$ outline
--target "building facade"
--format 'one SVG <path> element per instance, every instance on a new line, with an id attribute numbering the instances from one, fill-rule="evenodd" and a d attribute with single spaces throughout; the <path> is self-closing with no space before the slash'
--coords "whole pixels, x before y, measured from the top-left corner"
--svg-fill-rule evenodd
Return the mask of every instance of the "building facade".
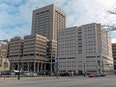
<path id="1" fill-rule="evenodd" d="M 36 34 L 37 35 L 32 35 L 24 36 L 24 39 L 19 38 L 21 37 L 16 37 L 12 39 L 11 40 L 9 50 L 9 58 L 11 62 L 11 70 L 18 70 L 19 68 L 19 64 L 21 69 L 21 70 L 26 71 L 41 72 L 46 71 L 47 69 L 48 60 L 46 56 L 47 44 L 48 39 L 46 37 Z"/>
<path id="2" fill-rule="evenodd" d="M 49 70 L 50 72 L 54 72 L 54 69 L 55 57 L 57 53 L 57 31 L 61 29 L 65 28 L 66 24 L 66 16 L 65 12 L 53 4 L 49 5 L 35 10 L 33 12 L 32 27 L 32 35 L 38 34 L 43 36 L 47 37 L 48 41 L 49 40 L 47 44 L 47 53 L 46 51 L 47 57 L 49 60 L 50 65 L 49 66 Z"/>
<path id="3" fill-rule="evenodd" d="M 49 40 L 45 37 L 37 34 L 35 35 L 29 35 L 24 37 L 24 41 L 23 54 L 23 62 L 25 62 L 25 66 L 24 64 L 25 70 L 29 71 L 40 72 L 46 71 L 47 63 L 48 63 L 48 59 L 46 57 L 47 44 L 47 40 Z"/>
<path id="4" fill-rule="evenodd" d="M 23 54 L 23 48 L 24 38 L 19 37 L 15 37 L 11 39 L 9 45 L 9 57 L 8 55 L 11 65 L 11 70 L 18 70 L 19 69 L 20 57 L 22 60 Z"/>
<path id="5" fill-rule="evenodd" d="M 57 40 L 57 32 L 60 28 L 61 29 L 65 28 L 66 24 L 66 16 L 65 12 L 61 10 L 61 9 L 57 7 L 53 4 L 51 5 L 50 5 L 37 9 L 33 11 L 32 28 L 32 35 L 37 34 L 43 35 L 44 36 L 51 41 L 52 40 Z"/>
<path id="6" fill-rule="evenodd" d="M 8 56 L 8 40 L 4 40 L 0 41 L 0 71 L 5 71 L 10 70 L 10 64 L 9 60 L 7 56 Z"/>
<path id="7" fill-rule="evenodd" d="M 66 16 L 65 12 L 61 10 L 61 9 L 57 7 L 53 4 L 51 5 L 50 5 L 37 9 L 33 11 L 32 26 L 32 30 L 31 35 L 26 36 L 22 39 L 21 37 L 16 37 L 11 39 L 11 41 L 9 45 L 9 58 L 11 62 L 11 67 L 12 71 L 13 69 L 15 70 L 19 69 L 20 62 L 19 62 L 21 58 L 21 69 L 25 71 L 31 71 L 38 72 L 49 71 L 54 72 L 54 65 L 55 57 L 57 53 L 57 32 L 60 28 L 61 29 L 65 28 L 66 24 Z"/>
<path id="8" fill-rule="evenodd" d="M 6 58 L 2 57 L 1 59 L 0 57 L 0 71 L 9 71 L 10 69 L 10 63 L 8 58 Z"/>
<path id="9" fill-rule="evenodd" d="M 1 41 L 0 42 L 0 57 L 7 58 L 8 52 L 8 41 L 6 39 L 5 41 L 3 40 Z"/>
<path id="10" fill-rule="evenodd" d="M 113 55 L 114 63 L 114 68 L 116 74 L 116 43 L 113 43 L 112 46 Z"/>
<path id="11" fill-rule="evenodd" d="M 79 74 L 95 72 L 98 73 L 102 73 L 111 74 L 113 71 L 113 61 L 112 52 L 111 39 L 109 35 L 106 31 L 101 25 L 102 24 L 91 23 L 93 24 L 89 24 L 83 25 L 79 27 L 75 27 L 67 28 L 63 29 L 58 32 L 58 55 L 59 71 L 62 72 L 75 72 Z"/>

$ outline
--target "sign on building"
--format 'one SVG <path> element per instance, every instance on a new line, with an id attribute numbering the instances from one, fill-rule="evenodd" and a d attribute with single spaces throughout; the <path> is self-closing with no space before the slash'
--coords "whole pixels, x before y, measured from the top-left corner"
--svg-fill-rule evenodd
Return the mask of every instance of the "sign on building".
<path id="1" fill-rule="evenodd" d="M 8 63 L 6 62 L 4 62 L 4 68 L 7 68 L 8 67 Z"/>

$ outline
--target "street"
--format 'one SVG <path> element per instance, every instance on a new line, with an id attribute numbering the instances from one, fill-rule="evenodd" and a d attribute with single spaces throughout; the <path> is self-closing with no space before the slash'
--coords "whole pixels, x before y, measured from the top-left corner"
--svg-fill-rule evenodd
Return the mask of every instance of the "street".
<path id="1" fill-rule="evenodd" d="M 85 77 L 86 78 L 82 77 L 60 77 L 58 80 L 57 78 L 51 79 L 45 79 L 39 80 L 41 79 L 37 80 L 38 79 L 32 80 L 27 80 L 29 79 L 25 80 L 21 80 L 23 79 L 19 80 L 16 79 L 10 80 L 5 79 L 7 80 L 0 80 L 0 87 L 116 87 L 116 76 L 112 75 L 114 76 L 100 77 L 91 78 Z"/>

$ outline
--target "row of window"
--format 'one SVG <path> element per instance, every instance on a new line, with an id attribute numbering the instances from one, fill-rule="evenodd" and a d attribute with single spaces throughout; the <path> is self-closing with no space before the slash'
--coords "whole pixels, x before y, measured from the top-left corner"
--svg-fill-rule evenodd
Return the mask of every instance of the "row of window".
<path id="1" fill-rule="evenodd" d="M 71 66 L 61 66 L 61 65 L 58 67 L 76 67 L 76 65 L 71 65 L 73 66 L 69 65 Z"/>
<path id="2" fill-rule="evenodd" d="M 66 65 L 68 66 L 64 65 L 59 65 L 59 67 L 76 67 L 76 65 Z M 97 70 L 97 66 L 95 65 L 86 65 L 86 67 L 95 67 Z M 84 66 L 81 65 L 79 65 L 77 66 L 82 68 Z"/>

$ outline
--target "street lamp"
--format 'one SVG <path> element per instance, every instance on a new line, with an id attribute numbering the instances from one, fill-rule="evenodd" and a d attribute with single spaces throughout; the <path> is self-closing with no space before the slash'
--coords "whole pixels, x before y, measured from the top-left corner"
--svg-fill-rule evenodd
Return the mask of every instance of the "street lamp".
<path id="1" fill-rule="evenodd" d="M 58 52 L 59 51 L 58 48 L 58 35 L 57 38 L 57 55 L 56 66 L 57 78 L 58 80 L 58 71 L 59 65 L 58 62 L 59 64 Z"/>
<path id="2" fill-rule="evenodd" d="M 85 63 L 83 63 L 84 75 L 85 78 Z"/>
<path id="3" fill-rule="evenodd" d="M 50 71 L 52 75 L 52 59 L 53 55 L 52 57 L 53 51 L 52 53 L 53 49 L 52 51 L 53 47 L 52 46 L 52 41 L 50 42 L 51 48 L 51 57 L 50 55 L 51 59 L 51 62 L 50 60 L 51 64 Z"/>
<path id="4" fill-rule="evenodd" d="M 57 57 L 56 67 L 57 79 L 58 77 L 58 59 Z"/>
<path id="5" fill-rule="evenodd" d="M 18 80 L 20 80 L 20 76 L 21 64 L 21 60 L 20 51 L 19 54 L 19 71 L 18 76 Z"/>

